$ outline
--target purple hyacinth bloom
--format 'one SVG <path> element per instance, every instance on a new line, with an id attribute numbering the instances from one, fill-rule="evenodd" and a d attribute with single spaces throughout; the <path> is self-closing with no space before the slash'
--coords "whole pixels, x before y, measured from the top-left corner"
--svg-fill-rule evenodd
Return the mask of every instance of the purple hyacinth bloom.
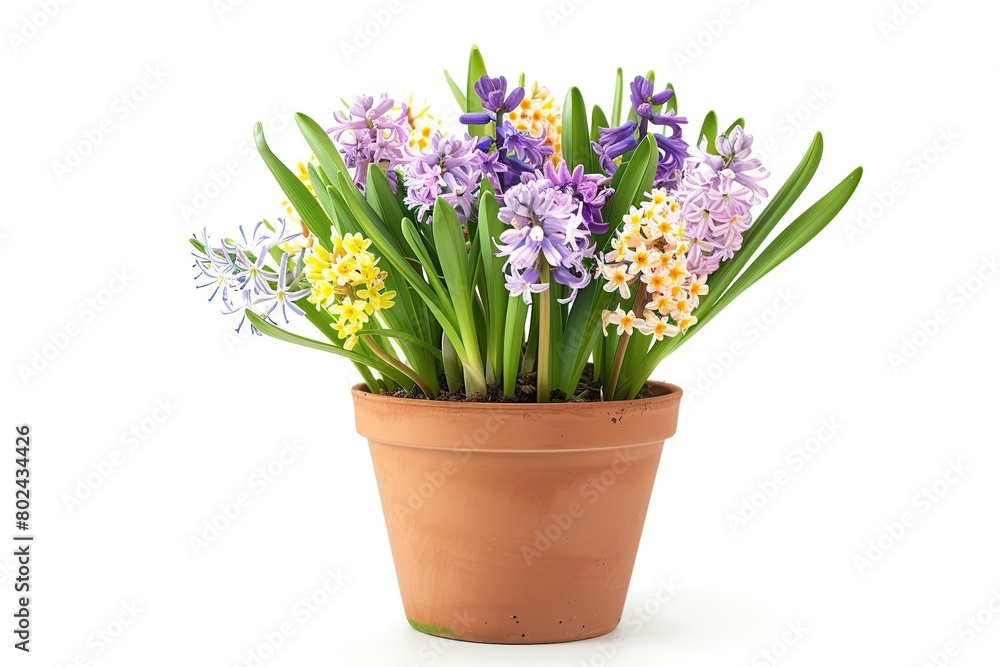
<path id="1" fill-rule="evenodd" d="M 676 189 L 682 175 L 686 160 L 689 154 L 689 146 L 678 134 L 669 137 L 662 134 L 654 134 L 659 152 L 659 159 L 654 183 L 654 187 L 665 187 L 671 190 Z"/>
<path id="2" fill-rule="evenodd" d="M 340 146 L 346 166 L 354 170 L 354 182 L 362 190 L 366 184 L 368 164 L 375 164 L 391 173 L 394 168 L 405 163 L 407 158 L 405 149 L 410 131 L 406 104 L 402 105 L 402 110 L 396 118 L 390 115 L 395 102 L 383 92 L 377 102 L 370 96 L 355 96 L 346 114 L 334 112 L 335 125 L 327 131 Z M 395 184 L 395 180 L 390 178 L 390 183 Z"/>
<path id="3" fill-rule="evenodd" d="M 555 187 L 547 178 L 537 178 L 512 186 L 503 196 L 503 205 L 499 213 L 500 220 L 512 227 L 500 234 L 497 256 L 508 258 L 504 266 L 508 290 L 521 295 L 529 303 L 531 292 L 542 292 L 548 288 L 547 283 L 531 282 L 540 280 L 539 271 L 543 260 L 551 270 L 551 276 L 557 282 L 571 288 L 572 292 L 568 300 L 575 298 L 576 291 L 587 285 L 592 277 L 583 265 L 585 258 L 592 257 L 594 249 L 583 217 L 580 213 L 581 205 L 571 196 Z"/>
<path id="4" fill-rule="evenodd" d="M 475 207 L 478 201 L 479 183 L 482 175 L 483 153 L 477 148 L 476 140 L 470 137 L 443 137 L 440 132 L 435 131 L 425 152 L 417 155 L 404 169 L 404 185 L 407 191 L 404 201 L 408 206 L 417 208 L 417 218 L 424 222 L 430 222 L 430 216 L 437 198 L 442 197 L 452 205 L 463 223 L 474 217 Z"/>
<path id="5" fill-rule="evenodd" d="M 653 112 L 655 107 L 660 107 L 673 97 L 674 93 L 670 88 L 658 93 L 653 92 L 653 83 L 642 76 L 637 76 L 630 85 L 630 100 L 639 122 L 629 121 L 615 128 L 599 128 L 599 140 L 591 143 L 602 167 L 607 175 L 613 175 L 618 166 L 615 160 L 635 148 L 648 132 L 650 123 L 665 129 L 654 135 L 659 153 L 659 160 L 654 187 L 666 187 L 672 190 L 677 187 L 688 153 L 688 145 L 681 137 L 681 125 L 686 124 L 688 120 L 669 111 L 662 113 Z M 669 136 L 665 131 L 666 127 L 670 129 Z"/>
<path id="6" fill-rule="evenodd" d="M 507 83 L 506 77 L 492 78 L 484 74 L 474 85 L 475 90 L 482 102 L 485 111 L 463 114 L 460 118 L 460 122 L 469 125 L 484 125 L 490 122 L 495 122 L 504 114 L 517 108 L 525 94 L 524 87 L 515 87 L 508 96 L 506 93 Z"/>
<path id="7" fill-rule="evenodd" d="M 653 94 L 653 83 L 642 76 L 636 76 L 630 86 L 630 100 L 635 111 L 640 120 L 640 136 L 644 136 L 649 122 L 652 120 L 654 124 L 663 126 L 668 125 L 675 127 L 674 123 L 678 122 L 672 112 L 665 115 L 657 114 L 653 112 L 654 107 L 660 107 L 673 97 L 674 92 L 668 88 L 659 93 Z M 679 122 L 686 122 L 686 120 L 680 120 Z M 679 133 L 679 128 L 674 130 Z"/>
<path id="8" fill-rule="evenodd" d="M 488 179 L 495 192 L 502 192 L 502 185 L 501 181 L 508 171 L 507 165 L 501 160 L 499 151 L 485 152 L 481 149 L 478 149 L 481 157 L 481 171 L 484 177 Z"/>
<path id="9" fill-rule="evenodd" d="M 545 143 L 546 137 L 534 137 L 526 132 L 521 132 L 516 129 L 507 121 L 497 127 L 497 145 L 502 146 L 506 153 L 513 153 L 519 161 L 523 163 L 531 170 L 539 169 L 546 158 L 554 154 L 553 147 Z"/>
<path id="10" fill-rule="evenodd" d="M 638 144 L 638 140 L 635 135 L 638 125 L 632 121 L 628 121 L 622 125 L 612 128 L 598 128 L 599 138 L 597 142 L 592 142 L 592 146 L 599 158 L 600 165 L 607 175 L 613 175 L 617 168 L 617 164 L 613 161 L 628 152 L 635 149 Z"/>
<path id="11" fill-rule="evenodd" d="M 610 225 L 603 221 L 601 210 L 614 191 L 608 185 L 612 179 L 600 174 L 585 174 L 583 166 L 578 164 L 571 173 L 565 161 L 556 166 L 551 162 L 546 162 L 542 171 L 524 175 L 525 180 L 547 179 L 556 188 L 575 199 L 581 206 L 581 210 L 588 232 L 595 235 L 606 233 Z"/>

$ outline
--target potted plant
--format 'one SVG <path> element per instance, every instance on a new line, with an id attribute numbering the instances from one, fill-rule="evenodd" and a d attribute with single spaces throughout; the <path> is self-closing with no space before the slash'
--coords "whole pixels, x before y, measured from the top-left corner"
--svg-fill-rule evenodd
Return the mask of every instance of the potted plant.
<path id="1" fill-rule="evenodd" d="M 314 157 L 293 172 L 273 154 L 257 124 L 256 147 L 288 199 L 288 218 L 240 229 L 237 237 L 214 238 L 204 231 L 192 239 L 199 284 L 248 330 L 350 359 L 364 380 L 353 389 L 357 428 L 369 443 L 406 615 L 414 628 L 431 634 L 481 642 L 522 643 L 559 642 L 611 632 L 620 619 L 663 441 L 675 432 L 681 389 L 648 379 L 658 365 L 751 285 L 809 241 L 840 211 L 860 181 L 860 167 L 765 243 L 811 181 L 820 161 L 823 139 L 817 134 L 801 162 L 764 208 L 766 169 L 754 155 L 742 118 L 720 132 L 716 113 L 709 111 L 696 136 L 685 135 L 672 85 L 657 90 L 652 71 L 626 84 L 619 68 L 609 115 L 598 105 L 588 109 L 579 90 L 571 87 L 560 108 L 545 88 L 488 75 L 479 51 L 473 47 L 464 89 L 448 76 L 465 127 L 444 127 L 430 113 L 388 98 L 359 96 L 334 115 L 329 129 L 300 113 L 295 119 Z M 321 340 L 284 329 L 294 315 L 306 318 Z"/>

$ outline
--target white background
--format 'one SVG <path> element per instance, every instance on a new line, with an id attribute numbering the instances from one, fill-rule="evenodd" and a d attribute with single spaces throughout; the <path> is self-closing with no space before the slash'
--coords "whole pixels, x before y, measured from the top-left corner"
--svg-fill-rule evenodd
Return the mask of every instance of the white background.
<path id="1" fill-rule="evenodd" d="M 1 665 L 245 665 L 267 635 L 289 620 L 296 631 L 265 665 L 768 665 L 771 650 L 783 665 L 921 665 L 955 641 L 948 665 L 990 665 L 1000 656 L 1000 616 L 985 610 L 977 632 L 965 620 L 1000 598 L 1000 457 L 996 448 L 997 286 L 996 146 L 997 4 L 972 2 L 743 0 L 660 4 L 633 2 L 265 2 L 53 2 L 46 18 L 38 0 L 7 0 L 2 13 L 3 213 L 0 234 L 7 318 L 3 327 L 1 536 L 9 544 L 15 423 L 33 427 L 34 638 L 31 656 L 12 650 L 12 547 L 0 550 Z M 626 607 L 653 610 L 626 626 L 615 646 L 606 639 L 539 647 L 486 646 L 436 640 L 409 629 L 402 612 L 366 444 L 354 431 L 348 387 L 358 379 L 349 363 L 266 339 L 230 338 L 232 325 L 193 286 L 186 236 L 205 225 L 220 234 L 282 212 L 282 195 L 247 144 L 254 121 L 269 122 L 272 147 L 289 163 L 309 156 L 289 117 L 299 109 L 327 124 L 339 98 L 362 92 L 426 96 L 442 113 L 454 111 L 441 69 L 464 76 L 468 47 L 479 43 L 491 72 L 541 80 L 561 99 L 569 85 L 580 85 L 588 102 L 610 106 L 615 65 L 673 82 L 695 130 L 710 107 L 727 123 L 742 114 L 765 153 L 774 192 L 820 128 L 825 130 L 826 155 L 807 197 L 816 199 L 860 163 L 867 169 L 856 198 L 822 235 L 741 299 L 654 375 L 687 388 L 678 434 L 667 443 Z M 242 492 L 253 502 L 198 555 L 189 540 Z M 347 580 L 304 624 L 292 607 L 323 584 L 329 570 Z M 304 450 L 264 490 L 250 479 L 292 439 Z M 118 450 L 111 476 L 71 509 L 65 500 Z M 111 131 L 68 174 L 57 167 L 106 120 Z M 109 646 L 97 638 L 134 602 L 142 611 Z M 822 435 L 818 453 L 800 467 L 787 454 Z M 968 471 L 938 485 L 934 501 L 916 499 L 955 463 Z M 389 22 L 349 54 L 374 12 Z M 754 496 L 777 472 L 788 476 L 772 497 Z M 759 506 L 744 526 L 731 522 L 746 500 Z M 240 171 L 222 188 L 211 183 L 232 161 Z M 133 451 L 123 437 L 133 427 L 149 432 Z M 678 590 L 665 604 L 656 599 L 661 583 L 673 581 Z M 885 533 L 907 513 L 914 518 L 895 538 Z M 158 400 L 175 407 L 153 428 Z M 773 309 L 784 293 L 792 306 Z"/>

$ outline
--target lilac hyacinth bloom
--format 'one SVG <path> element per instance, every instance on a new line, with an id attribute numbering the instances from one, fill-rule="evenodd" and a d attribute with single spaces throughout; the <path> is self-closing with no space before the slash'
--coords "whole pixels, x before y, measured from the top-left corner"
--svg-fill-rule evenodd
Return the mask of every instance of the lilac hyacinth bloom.
<path id="1" fill-rule="evenodd" d="M 504 266 L 507 288 L 513 294 L 520 295 L 530 304 L 531 293 L 545 292 L 549 284 L 540 282 L 540 269 L 547 264 L 555 281 L 571 288 L 572 292 L 567 301 L 575 298 L 576 291 L 586 286 L 592 277 L 583 265 L 585 259 L 594 256 L 585 222 L 580 212 L 581 205 L 571 196 L 557 188 L 546 178 L 537 178 L 513 186 L 503 196 L 503 205 L 499 213 L 500 220 L 512 227 L 500 235 L 497 256 L 508 258 Z"/>
<path id="2" fill-rule="evenodd" d="M 565 162 L 560 162 L 557 167 L 550 162 L 546 162 L 542 171 L 524 175 L 525 180 L 547 179 L 556 188 L 575 199 L 581 206 L 580 212 L 586 224 L 587 231 L 593 235 L 607 233 L 610 224 L 603 221 L 601 210 L 614 191 L 609 185 L 611 178 L 598 174 L 585 174 L 583 166 L 578 164 L 571 173 Z"/>
<path id="3" fill-rule="evenodd" d="M 430 215 L 437 197 L 442 197 L 452 205 L 463 223 L 474 217 L 482 174 L 483 154 L 477 149 L 476 140 L 470 137 L 443 137 L 439 131 L 435 131 L 425 152 L 416 156 L 404 169 L 404 183 L 407 193 L 404 201 L 408 206 L 416 208 L 418 220 L 430 223 Z"/>
<path id="4" fill-rule="evenodd" d="M 641 76 L 637 76 L 630 85 L 630 100 L 639 122 L 628 121 L 620 126 L 612 128 L 599 128 L 599 140 L 592 143 L 602 169 L 609 175 L 613 175 L 617 168 L 616 159 L 636 148 L 649 131 L 650 123 L 663 128 L 660 133 L 655 133 L 659 159 L 654 186 L 675 189 L 680 178 L 688 153 L 688 145 L 681 137 L 681 125 L 688 123 L 686 118 L 674 115 L 670 110 L 660 113 L 654 112 L 654 107 L 660 107 L 673 97 L 674 93 L 670 88 L 655 94 L 652 82 Z M 669 127 L 670 134 L 665 133 Z"/>
<path id="5" fill-rule="evenodd" d="M 506 77 L 492 78 L 484 74 L 474 85 L 475 90 L 482 102 L 485 111 L 462 114 L 459 121 L 468 125 L 484 125 L 490 122 L 495 122 L 506 113 L 516 109 L 526 94 L 523 87 L 515 87 L 508 96 L 506 92 L 507 82 Z"/>
<path id="6" fill-rule="evenodd" d="M 731 258 L 742 246 L 743 234 L 752 224 L 751 207 L 759 203 L 768 192 L 758 183 L 769 175 L 759 159 L 751 157 L 752 136 L 744 133 L 742 127 L 736 126 L 727 137 L 718 137 L 716 144 L 719 155 L 704 153 L 690 159 L 677 193 L 687 233 L 693 243 L 692 251 L 688 252 L 688 268 L 697 275 L 709 275 L 719 268 L 721 262 Z"/>
<path id="7" fill-rule="evenodd" d="M 354 98 L 346 114 L 334 112 L 335 125 L 327 130 L 339 145 L 347 167 L 354 170 L 354 182 L 362 190 L 366 184 L 368 164 L 375 164 L 391 172 L 394 168 L 404 163 L 407 157 L 405 150 L 410 132 L 406 104 L 402 105 L 402 110 L 395 118 L 390 114 L 395 102 L 383 92 L 377 102 L 370 96 L 359 95 Z"/>

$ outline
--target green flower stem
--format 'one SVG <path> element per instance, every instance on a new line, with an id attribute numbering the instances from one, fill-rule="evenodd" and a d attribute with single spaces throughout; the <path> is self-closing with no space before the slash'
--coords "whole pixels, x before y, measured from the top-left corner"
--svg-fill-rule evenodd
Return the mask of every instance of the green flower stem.
<path id="1" fill-rule="evenodd" d="M 605 400 L 614 400 L 621 369 L 627 348 L 631 335 L 626 332 L 619 339 L 605 396 Z M 633 313 L 638 308 L 641 313 L 643 303 L 646 297 L 646 285 L 639 280 L 632 308 Z"/>
<path id="2" fill-rule="evenodd" d="M 551 323 L 551 300 L 549 291 L 555 288 L 549 278 L 550 270 L 548 264 L 543 261 L 539 279 L 542 284 L 549 283 L 548 291 L 539 294 L 538 302 L 539 312 L 539 330 L 537 364 L 537 403 L 550 403 L 550 345 Z"/>
<path id="3" fill-rule="evenodd" d="M 414 382 L 429 399 L 433 399 L 434 395 L 432 391 L 425 381 L 412 369 L 408 366 L 395 358 L 379 346 L 370 335 L 364 335 L 360 337 L 374 354 L 387 363 L 404 374 Z"/>

